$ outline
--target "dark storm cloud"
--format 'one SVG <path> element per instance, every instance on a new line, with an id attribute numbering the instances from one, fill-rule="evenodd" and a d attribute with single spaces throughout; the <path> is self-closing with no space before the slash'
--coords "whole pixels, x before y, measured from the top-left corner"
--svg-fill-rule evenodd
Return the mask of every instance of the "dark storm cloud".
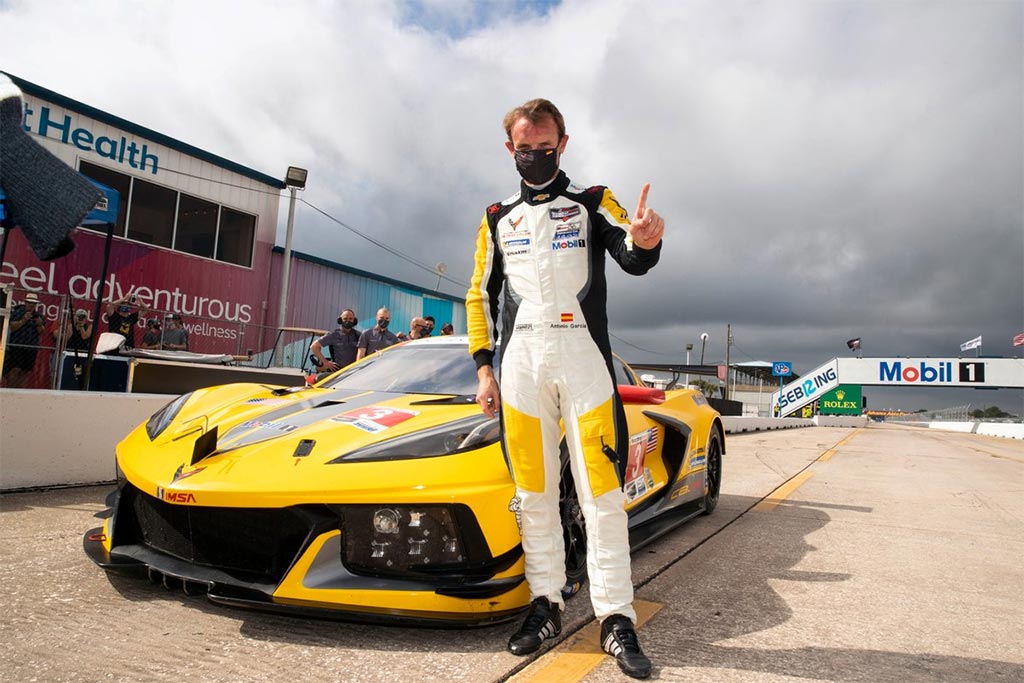
<path id="1" fill-rule="evenodd" d="M 111 2 L 99 10 L 68 2 L 7 2 L 0 10 L 8 39 L 0 46 L 2 67 L 31 81 L 276 176 L 294 164 L 311 170 L 305 200 L 429 267 L 445 261 L 450 278 L 468 284 L 472 263 L 472 237 L 485 205 L 511 195 L 517 182 L 499 122 L 507 109 L 535 96 L 550 97 L 564 110 L 571 139 L 562 165 L 578 183 L 607 183 L 631 211 L 644 182 L 652 183 L 650 203 L 668 222 L 662 263 L 644 279 L 611 273 L 611 330 L 637 360 L 681 361 L 683 346 L 710 332 L 709 359 L 725 360 L 725 325 L 733 324 L 733 359 L 792 360 L 800 373 L 845 352 L 845 339 L 862 335 L 866 354 L 957 355 L 961 341 L 983 334 L 987 353 L 1015 355 L 1009 339 L 1024 329 L 1024 7 L 1018 2 L 665 2 L 602 0 L 552 2 L 251 2 L 242 14 L 220 5 L 184 0 L 172 3 Z M 438 277 L 374 246 L 301 204 L 296 221 L 295 249 L 432 288 Z M 119 37 L 114 49 L 90 51 L 88 60 L 68 59 L 86 22 Z M 441 290 L 461 297 L 465 287 L 442 281 Z"/>

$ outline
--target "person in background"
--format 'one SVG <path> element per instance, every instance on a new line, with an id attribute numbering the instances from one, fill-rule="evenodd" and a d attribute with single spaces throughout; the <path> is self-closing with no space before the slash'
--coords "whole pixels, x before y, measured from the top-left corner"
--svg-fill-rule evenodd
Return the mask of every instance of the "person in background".
<path id="1" fill-rule="evenodd" d="M 318 362 L 318 366 L 323 370 L 332 372 L 353 363 L 357 358 L 361 332 L 355 328 L 359 320 L 352 309 L 344 309 L 337 318 L 338 327 L 315 341 L 311 345 L 311 352 Z M 323 351 L 325 347 L 329 349 L 330 358 L 325 358 Z"/>
<path id="2" fill-rule="evenodd" d="M 161 349 L 161 325 L 159 319 L 153 318 L 146 321 L 146 331 L 144 332 L 142 340 L 138 348 L 150 350 L 157 350 Z"/>
<path id="3" fill-rule="evenodd" d="M 125 338 L 125 348 L 131 348 L 135 347 L 135 327 L 141 317 L 145 316 L 149 309 L 144 303 L 140 302 L 135 294 L 126 294 L 119 299 L 111 302 L 107 305 L 108 327 L 110 332 L 117 333 Z"/>
<path id="4" fill-rule="evenodd" d="M 447 322 L 442 325 L 440 334 L 443 336 L 447 336 L 454 335 L 454 330 L 452 324 L 449 322 Z"/>
<path id="5" fill-rule="evenodd" d="M 183 320 L 181 315 L 177 313 L 168 313 L 165 317 L 165 328 L 161 337 L 161 346 L 164 350 L 185 351 L 189 351 L 189 335 L 183 324 Z"/>
<path id="6" fill-rule="evenodd" d="M 511 464 L 521 518 L 522 545 L 531 600 L 529 613 L 507 644 L 511 653 L 522 656 L 539 650 L 543 640 L 560 634 L 565 574 L 562 525 L 559 510 L 561 424 L 587 531 L 587 562 L 592 607 L 601 624 L 600 644 L 629 677 L 648 678 L 652 664 L 640 647 L 636 633 L 629 539 L 620 465 L 629 452 L 625 416 L 615 390 L 607 316 L 606 257 L 611 256 L 627 274 L 642 275 L 658 263 L 665 221 L 646 204 L 650 184 L 643 186 L 635 213 L 631 217 L 606 186 L 576 186 L 558 166 L 568 143 L 563 116 L 551 101 L 536 98 L 510 111 L 503 121 L 508 151 L 522 180 L 516 195 L 487 207 L 477 233 L 474 275 L 466 297 L 469 349 L 478 369 L 477 403 L 488 418 L 500 414 L 506 458 Z M 501 329 L 501 390 L 492 367 Z"/>
<path id="7" fill-rule="evenodd" d="M 358 344 L 357 360 L 361 359 L 369 353 L 373 353 L 398 343 L 400 339 L 387 329 L 391 321 L 390 310 L 386 307 L 381 307 L 377 312 L 376 320 L 378 324 L 361 334 Z"/>
<path id="8" fill-rule="evenodd" d="M 410 331 L 407 333 L 400 333 L 396 336 L 401 340 L 418 339 L 425 336 L 424 331 L 427 325 L 425 319 L 417 316 L 412 318 L 410 322 Z"/>
<path id="9" fill-rule="evenodd" d="M 93 326 L 87 317 L 87 312 L 83 309 L 77 309 L 72 318 L 65 321 L 63 339 L 63 347 L 65 351 L 83 353 L 87 353 L 90 347 L 93 330 Z"/>
<path id="10" fill-rule="evenodd" d="M 425 324 L 421 337 L 431 337 L 436 325 L 435 317 L 427 315 L 423 319 Z"/>
<path id="11" fill-rule="evenodd" d="M 39 307 L 38 294 L 29 292 L 22 303 L 14 306 L 10 314 L 8 343 L 4 358 L 3 377 L 5 386 L 12 388 L 29 388 L 36 363 L 41 335 L 45 326 L 45 319 Z"/>

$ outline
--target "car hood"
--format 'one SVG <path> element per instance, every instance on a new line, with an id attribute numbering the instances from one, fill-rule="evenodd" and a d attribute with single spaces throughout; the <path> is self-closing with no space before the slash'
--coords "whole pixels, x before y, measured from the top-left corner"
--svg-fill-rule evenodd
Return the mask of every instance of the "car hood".
<path id="1" fill-rule="evenodd" d="M 245 401 L 241 409 L 224 416 L 223 422 L 218 424 L 217 451 L 223 451 L 251 446 L 269 441 L 321 438 L 355 449 L 374 442 L 437 425 L 472 413 L 477 407 L 455 397 L 354 390 L 313 390 L 287 395 L 257 396 Z"/>
<path id="2" fill-rule="evenodd" d="M 482 459 L 479 449 L 443 457 L 414 457 L 380 461 L 346 460 L 352 453 L 387 441 L 482 415 L 471 397 L 310 388 L 291 391 L 255 385 L 229 385 L 196 392 L 165 431 L 151 441 L 143 424 L 117 446 L 118 463 L 127 478 L 136 486 L 164 499 L 168 489 L 195 492 L 197 504 L 214 504 L 211 493 L 226 494 L 260 493 L 251 503 L 258 506 L 336 498 L 344 492 L 448 486 L 476 473 L 480 482 L 507 483 L 508 473 L 498 447 L 485 449 L 494 453 Z M 209 439 L 216 428 L 216 447 L 212 448 Z"/>

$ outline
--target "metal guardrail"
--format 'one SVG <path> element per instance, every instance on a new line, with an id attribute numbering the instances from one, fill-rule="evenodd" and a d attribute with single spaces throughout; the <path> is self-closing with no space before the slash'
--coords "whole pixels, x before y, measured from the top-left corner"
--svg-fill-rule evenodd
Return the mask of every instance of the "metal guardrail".
<path id="1" fill-rule="evenodd" d="M 971 404 L 963 405 L 937 410 L 904 414 L 899 416 L 887 417 L 887 421 L 894 422 L 930 422 L 934 421 L 963 422 L 971 421 L 970 413 L 971 409 Z"/>

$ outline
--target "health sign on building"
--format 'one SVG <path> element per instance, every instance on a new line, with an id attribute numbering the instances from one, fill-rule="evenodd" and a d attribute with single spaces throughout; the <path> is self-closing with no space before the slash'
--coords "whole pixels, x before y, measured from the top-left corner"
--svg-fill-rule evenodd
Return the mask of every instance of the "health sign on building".
<path id="1" fill-rule="evenodd" d="M 819 400 L 819 414 L 826 415 L 860 415 L 862 411 L 862 389 L 860 385 L 840 385 L 834 389 L 824 394 Z"/>

